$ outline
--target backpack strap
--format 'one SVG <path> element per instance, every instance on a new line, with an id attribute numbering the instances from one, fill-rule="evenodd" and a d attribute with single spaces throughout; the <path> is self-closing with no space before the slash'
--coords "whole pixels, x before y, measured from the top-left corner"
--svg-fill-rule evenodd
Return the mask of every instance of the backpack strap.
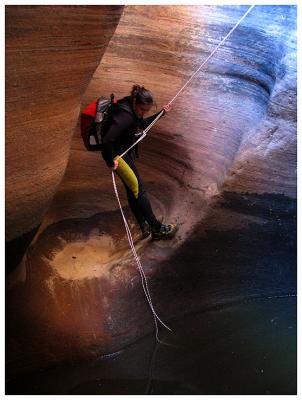
<path id="1" fill-rule="evenodd" d="M 128 101 L 121 101 L 118 105 L 119 109 L 121 109 L 129 113 L 134 117 L 137 122 L 139 122 L 139 120 L 130 104 L 129 103 Z M 137 143 L 133 150 L 136 158 L 139 158 L 138 144 Z M 139 136 L 141 134 L 135 134 L 135 136 Z"/>

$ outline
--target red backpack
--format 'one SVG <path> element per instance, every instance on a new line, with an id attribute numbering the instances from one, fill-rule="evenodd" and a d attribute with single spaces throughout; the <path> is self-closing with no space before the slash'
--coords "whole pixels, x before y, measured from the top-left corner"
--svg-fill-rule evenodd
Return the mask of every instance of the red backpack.
<path id="1" fill-rule="evenodd" d="M 105 133 L 105 127 L 109 117 L 112 105 L 117 103 L 117 102 L 112 93 L 110 97 L 111 98 L 101 97 L 90 104 L 82 111 L 81 118 L 81 135 L 85 146 L 88 151 L 102 150 L 102 139 Z"/>

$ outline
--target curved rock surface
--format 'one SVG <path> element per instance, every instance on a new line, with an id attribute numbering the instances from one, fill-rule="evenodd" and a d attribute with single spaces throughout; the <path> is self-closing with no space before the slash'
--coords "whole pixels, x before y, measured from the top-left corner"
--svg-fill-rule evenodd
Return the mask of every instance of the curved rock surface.
<path id="1" fill-rule="evenodd" d="M 158 123 L 140 147 L 139 167 L 156 212 L 166 221 L 175 219 L 180 225 L 179 234 L 174 241 L 168 243 L 136 242 L 146 272 L 155 306 L 165 321 L 193 312 L 254 297 L 296 294 L 295 248 L 296 182 L 296 8 L 289 6 L 256 6 L 201 73 L 174 103 L 173 111 Z M 9 322 L 9 329 L 15 329 L 16 323 L 25 333 L 22 338 L 12 335 L 10 349 L 12 370 L 24 370 L 40 365 L 115 351 L 153 329 L 153 321 L 142 291 L 140 279 L 132 258 L 112 187 L 110 172 L 98 154 L 84 150 L 78 126 L 71 144 L 69 163 L 63 180 L 37 234 L 19 268 L 10 279 L 9 310 L 19 316 Z M 112 91 L 119 97 L 127 95 L 133 83 L 143 84 L 154 92 L 159 107 L 170 100 L 206 57 L 246 11 L 247 6 L 127 6 L 84 97 L 82 108 L 100 95 L 109 95 Z M 134 235 L 138 239 L 137 228 L 132 224 Z M 127 203 L 120 185 L 122 202 Z"/>
<path id="2" fill-rule="evenodd" d="M 70 150 L 70 141 L 78 118 L 81 99 L 116 27 L 123 8 L 119 6 L 100 6 L 96 7 L 82 6 L 6 6 L 6 223 L 6 240 L 10 241 L 30 231 L 38 226 L 53 197 L 64 174 Z"/>

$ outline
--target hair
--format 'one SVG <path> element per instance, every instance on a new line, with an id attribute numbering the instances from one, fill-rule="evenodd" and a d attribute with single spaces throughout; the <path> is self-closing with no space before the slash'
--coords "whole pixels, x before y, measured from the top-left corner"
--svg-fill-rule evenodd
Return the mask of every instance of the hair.
<path id="1" fill-rule="evenodd" d="M 132 100 L 135 100 L 137 104 L 152 104 L 156 105 L 152 93 L 143 86 L 135 85 L 133 85 L 131 93 L 131 96 Z"/>

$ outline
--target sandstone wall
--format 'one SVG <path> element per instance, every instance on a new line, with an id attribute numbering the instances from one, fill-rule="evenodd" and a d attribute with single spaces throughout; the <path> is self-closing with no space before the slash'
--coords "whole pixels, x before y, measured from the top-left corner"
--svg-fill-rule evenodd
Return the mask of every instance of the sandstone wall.
<path id="1" fill-rule="evenodd" d="M 183 94 L 174 103 L 173 111 L 160 121 L 141 145 L 138 164 L 156 213 L 166 221 L 176 220 L 181 226 L 176 239 L 168 243 L 137 242 L 137 248 L 147 274 L 156 309 L 165 321 L 199 309 L 257 296 L 268 296 L 294 292 L 295 278 L 294 249 L 295 245 L 296 131 L 296 86 L 295 7 L 275 6 L 257 6 Z M 89 153 L 84 150 L 78 126 L 72 141 L 68 167 L 35 239 L 10 283 L 9 311 L 19 317 L 10 321 L 10 331 L 14 331 L 16 324 L 26 329 L 26 335 L 10 337 L 12 368 L 30 368 L 34 365 L 53 363 L 66 358 L 89 356 L 114 351 L 153 330 L 153 321 L 141 287 L 141 283 L 128 243 L 112 186 L 110 171 L 97 153 Z M 171 98 L 245 12 L 247 6 L 127 6 L 115 32 L 84 96 L 82 108 L 100 95 L 109 95 L 112 91 L 119 97 L 127 95 L 134 83 L 143 84 L 154 92 L 159 108 Z M 119 185 L 123 204 L 136 240 L 139 236 L 126 204 L 123 188 Z"/>
<path id="2" fill-rule="evenodd" d="M 10 240 L 30 231 L 39 225 L 46 210 L 64 174 L 69 155 L 71 139 L 78 118 L 81 99 L 118 23 L 123 6 L 18 6 L 8 5 L 6 9 L 6 240 Z"/>
<path id="3" fill-rule="evenodd" d="M 141 146 L 140 168 L 145 179 L 150 182 L 148 188 L 159 213 L 170 219 L 181 217 L 190 228 L 201 219 L 204 206 L 211 198 L 224 190 L 241 192 L 270 193 L 281 193 L 296 198 L 296 68 L 295 7 L 275 6 L 256 6 L 188 87 L 174 103 L 172 112 L 158 122 Z M 151 6 L 135 6 L 127 8 L 84 97 L 83 107 L 101 94 L 108 95 L 113 91 L 119 97 L 127 95 L 134 83 L 143 84 L 155 94 L 159 108 L 170 100 L 206 57 L 246 11 L 248 7 L 204 6 Z M 57 194 L 59 200 L 53 205 L 52 218 L 59 219 L 71 211 L 65 211 L 64 197 L 72 198 L 72 215 L 92 216 L 95 210 L 115 209 L 111 202 L 110 175 L 97 154 L 86 154 L 77 130 L 73 141 L 71 157 L 64 181 Z M 78 184 L 79 175 L 84 178 L 82 184 Z M 160 190 L 162 194 L 160 198 L 155 194 Z M 85 200 L 88 196 L 90 200 L 90 206 Z"/>

